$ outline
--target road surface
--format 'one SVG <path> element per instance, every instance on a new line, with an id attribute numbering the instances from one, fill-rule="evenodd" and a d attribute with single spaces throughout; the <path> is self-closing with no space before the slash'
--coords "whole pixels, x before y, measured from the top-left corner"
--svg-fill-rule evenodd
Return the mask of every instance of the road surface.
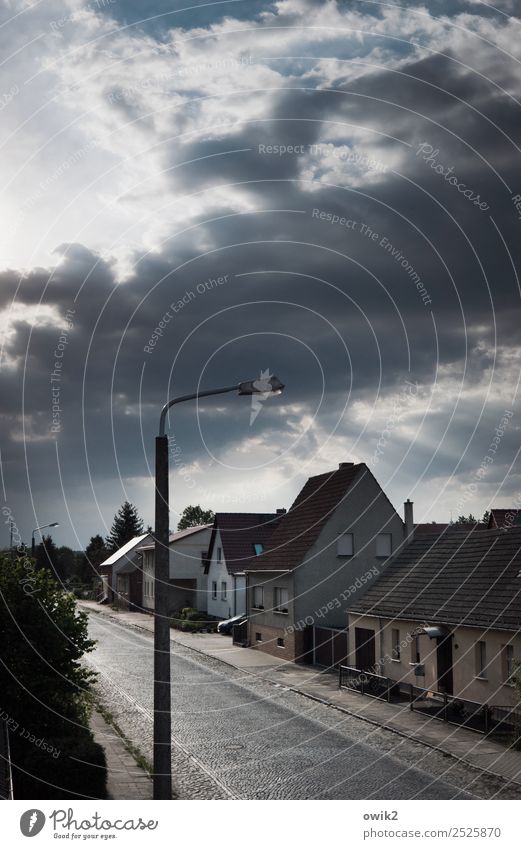
<path id="1" fill-rule="evenodd" d="M 472 770 L 455 772 L 452 766 L 429 748 L 407 741 L 303 696 L 174 643 L 172 647 L 172 717 L 174 789 L 179 798 L 306 799 L 432 799 L 476 798 L 481 795 Z M 152 760 L 152 634 L 126 627 L 98 614 L 89 615 L 90 636 L 99 641 L 88 662 L 99 674 L 98 688 L 102 700 L 128 738 Z M 387 734 L 392 743 L 382 745 L 382 734 Z"/>

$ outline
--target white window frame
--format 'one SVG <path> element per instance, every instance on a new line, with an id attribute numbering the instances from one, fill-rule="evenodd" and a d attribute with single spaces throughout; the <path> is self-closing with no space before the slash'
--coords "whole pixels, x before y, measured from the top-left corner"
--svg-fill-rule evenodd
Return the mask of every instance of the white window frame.
<path id="1" fill-rule="evenodd" d="M 399 628 L 391 628 L 391 641 L 392 643 L 391 660 L 395 662 L 401 662 L 401 653 L 400 632 Z"/>
<path id="2" fill-rule="evenodd" d="M 287 588 L 283 587 L 274 587 L 274 593 L 273 597 L 274 601 L 274 612 L 278 614 L 285 615 L 289 615 L 289 592 Z M 284 604 L 284 594 L 286 600 Z"/>
<path id="3" fill-rule="evenodd" d="M 480 679 L 487 680 L 487 657 L 486 642 L 483 640 L 478 640 L 475 644 L 475 677 Z"/>
<path id="4" fill-rule="evenodd" d="M 225 581 L 221 581 L 220 597 L 222 601 L 226 601 L 227 599 L 227 582 Z"/>
<path id="5" fill-rule="evenodd" d="M 514 679 L 516 672 L 516 668 L 514 662 L 514 646 L 511 644 L 506 644 L 502 646 L 503 660 L 503 674 L 504 682 L 510 686 L 514 686 Z"/>
<path id="6" fill-rule="evenodd" d="M 264 610 L 264 587 L 259 585 L 254 585 L 252 595 L 252 609 Z M 258 597 L 260 594 L 260 600 Z"/>
<path id="7" fill-rule="evenodd" d="M 376 557 L 383 559 L 392 555 L 392 534 L 385 532 L 377 534 L 376 539 Z M 383 549 L 386 549 L 384 554 Z"/>
<path id="8" fill-rule="evenodd" d="M 212 599 L 217 599 L 218 597 L 218 588 L 217 581 L 212 581 Z"/>
<path id="9" fill-rule="evenodd" d="M 354 555 L 354 534 L 350 532 L 348 533 L 344 533 L 339 536 L 337 540 L 337 556 L 345 557 L 349 557 Z"/>
<path id="10" fill-rule="evenodd" d="M 222 562 L 222 547 L 217 547 L 217 562 L 220 563 Z"/>

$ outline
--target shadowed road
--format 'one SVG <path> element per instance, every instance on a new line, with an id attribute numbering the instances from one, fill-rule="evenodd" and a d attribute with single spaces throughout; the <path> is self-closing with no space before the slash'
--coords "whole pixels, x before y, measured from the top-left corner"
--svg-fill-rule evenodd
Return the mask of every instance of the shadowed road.
<path id="1" fill-rule="evenodd" d="M 349 728 L 354 723 L 350 717 L 283 688 L 273 685 L 174 643 L 172 647 L 172 731 L 175 744 L 173 759 L 174 784 L 180 796 L 204 798 L 301 799 L 437 799 L 472 798 L 445 780 L 428 772 L 429 751 L 426 747 L 420 768 L 412 767 L 371 745 L 371 727 L 362 739 Z M 89 657 L 89 662 L 100 674 L 99 688 L 104 702 L 114 715 L 124 732 L 151 760 L 152 742 L 152 634 L 133 630 L 94 614 L 89 617 L 90 635 L 99 641 L 96 649 Z"/>

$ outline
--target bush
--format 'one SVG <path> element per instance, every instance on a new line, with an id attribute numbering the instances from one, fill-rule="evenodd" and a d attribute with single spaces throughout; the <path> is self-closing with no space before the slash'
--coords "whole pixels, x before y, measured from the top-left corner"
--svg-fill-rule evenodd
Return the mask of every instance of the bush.
<path id="1" fill-rule="evenodd" d="M 53 752 L 47 751 L 16 735 L 10 735 L 11 752 L 13 767 L 13 790 L 15 799 L 40 799 L 85 798 L 105 799 L 107 774 L 105 753 L 103 747 L 94 741 L 92 733 L 87 729 L 75 729 L 74 735 L 45 738 L 45 743 L 53 748 Z"/>

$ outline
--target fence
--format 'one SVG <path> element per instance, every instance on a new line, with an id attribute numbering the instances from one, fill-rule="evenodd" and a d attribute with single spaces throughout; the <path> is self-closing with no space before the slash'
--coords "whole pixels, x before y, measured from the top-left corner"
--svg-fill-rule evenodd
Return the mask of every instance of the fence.
<path id="1" fill-rule="evenodd" d="M 392 692 L 395 682 L 387 677 L 341 665 L 339 668 L 339 687 L 354 690 L 364 695 L 369 695 L 376 698 L 388 701 L 392 701 Z"/>
<path id="2" fill-rule="evenodd" d="M 490 708 L 486 705 L 444 693 L 429 691 L 410 684 L 410 706 L 411 710 L 423 713 L 451 724 L 462 726 L 478 732 L 487 734 L 491 730 L 490 723 Z"/>
<path id="3" fill-rule="evenodd" d="M 397 682 L 387 677 L 342 665 L 339 669 L 339 687 L 356 691 L 363 695 L 368 695 L 388 702 L 409 701 L 411 711 L 416 711 L 450 724 L 461 726 L 482 734 L 521 735 L 521 713 L 519 707 L 497 706 L 482 704 L 445 693 L 441 693 L 421 688 L 407 682 Z"/>

